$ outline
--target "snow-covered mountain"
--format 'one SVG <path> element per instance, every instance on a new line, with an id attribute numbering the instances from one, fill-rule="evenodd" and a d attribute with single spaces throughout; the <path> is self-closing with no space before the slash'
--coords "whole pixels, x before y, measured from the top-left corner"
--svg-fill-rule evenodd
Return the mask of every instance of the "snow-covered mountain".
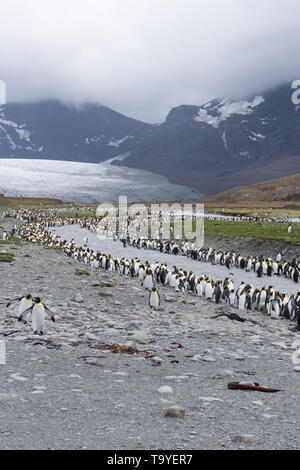
<path id="1" fill-rule="evenodd" d="M 289 84 L 270 91 L 259 93 L 252 97 L 243 100 L 215 99 L 201 106 L 184 105 L 172 109 L 164 122 L 158 125 L 152 125 L 129 118 L 106 107 L 97 105 L 87 105 L 77 109 L 55 101 L 29 104 L 10 104 L 0 107 L 0 158 L 28 158 L 96 163 L 111 160 L 113 165 L 144 170 L 165 175 L 173 182 L 193 187 L 207 195 L 215 194 L 233 187 L 293 174 L 300 172 L 300 109 L 292 103 L 291 96 L 293 91 Z"/>
<path id="2" fill-rule="evenodd" d="M 96 163 L 128 152 L 135 148 L 140 143 L 142 139 L 152 131 L 153 126 L 127 117 L 108 108 L 103 106 L 89 104 L 78 108 L 67 106 L 57 101 L 44 102 L 27 104 L 9 104 L 0 106 L 0 158 L 16 157 L 20 158 L 57 159 L 55 160 L 90 162 Z"/>
<path id="3" fill-rule="evenodd" d="M 299 172 L 300 168 L 300 109 L 293 104 L 291 99 L 292 91 L 290 86 L 283 86 L 245 100 L 215 99 L 201 106 L 180 106 L 171 110 L 165 122 L 153 130 L 140 144 L 122 164 L 138 168 L 159 172 L 169 177 L 172 181 L 187 184 L 195 187 L 207 194 L 214 194 L 234 186 L 253 183 Z"/>
<path id="4" fill-rule="evenodd" d="M 138 201 L 151 201 L 198 200 L 203 198 L 202 194 L 191 188 L 169 183 L 165 177 L 160 175 L 155 175 L 149 172 L 121 167 L 112 166 L 108 163 L 101 163 L 97 164 L 59 161 L 19 159 L 0 159 L 0 194 L 9 197 L 44 197 L 53 198 L 80 203 L 100 202 L 107 203 L 117 203 L 121 194 L 127 196 L 129 202 Z"/>

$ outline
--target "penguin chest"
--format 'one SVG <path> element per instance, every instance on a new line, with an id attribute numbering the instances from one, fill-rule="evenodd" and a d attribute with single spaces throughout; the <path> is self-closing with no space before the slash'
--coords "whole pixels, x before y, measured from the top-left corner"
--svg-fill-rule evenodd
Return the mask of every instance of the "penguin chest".
<path id="1" fill-rule="evenodd" d="M 159 298 L 157 293 L 151 293 L 150 298 L 150 306 L 156 308 L 159 306 Z"/>
<path id="2" fill-rule="evenodd" d="M 152 277 L 151 275 L 147 275 L 145 278 L 144 282 L 144 286 L 147 290 L 148 289 L 152 288 Z"/>
<path id="3" fill-rule="evenodd" d="M 32 326 L 34 331 L 43 331 L 44 327 L 45 317 L 45 310 L 43 305 L 42 304 L 40 305 L 35 305 L 32 312 Z"/>
<path id="4" fill-rule="evenodd" d="M 213 289 L 211 284 L 209 283 L 207 283 L 205 289 L 205 295 L 207 299 L 211 299 L 213 294 Z"/>
<path id="5" fill-rule="evenodd" d="M 246 295 L 244 294 L 242 294 L 239 299 L 239 309 L 244 310 L 246 309 Z"/>

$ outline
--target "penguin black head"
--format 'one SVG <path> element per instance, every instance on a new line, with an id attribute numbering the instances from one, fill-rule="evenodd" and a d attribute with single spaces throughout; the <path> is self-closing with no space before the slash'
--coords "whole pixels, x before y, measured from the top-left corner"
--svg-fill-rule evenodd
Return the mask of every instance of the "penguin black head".
<path id="1" fill-rule="evenodd" d="M 41 298 L 40 297 L 36 297 L 32 300 L 36 303 L 41 303 Z"/>
<path id="2" fill-rule="evenodd" d="M 31 294 L 27 294 L 25 298 L 27 299 L 25 300 L 29 300 L 32 299 L 32 295 Z"/>

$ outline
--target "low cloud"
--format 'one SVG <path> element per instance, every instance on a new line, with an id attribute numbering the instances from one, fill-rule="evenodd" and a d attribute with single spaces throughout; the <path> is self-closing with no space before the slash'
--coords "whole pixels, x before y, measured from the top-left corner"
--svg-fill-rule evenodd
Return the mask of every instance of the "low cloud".
<path id="1" fill-rule="evenodd" d="M 287 81 L 300 79 L 300 70 L 298 46 L 300 42 L 300 0 L 253 0 L 249 2 L 238 0 L 84 0 L 25 0 L 11 0 L 1 5 L 0 56 L 0 79 L 7 83 L 7 101 L 27 101 L 57 98 L 69 103 L 78 104 L 89 101 L 100 103 L 133 117 L 150 122 L 163 121 L 171 107 L 183 104 L 201 104 L 217 96 L 231 95 L 240 98 Z"/>

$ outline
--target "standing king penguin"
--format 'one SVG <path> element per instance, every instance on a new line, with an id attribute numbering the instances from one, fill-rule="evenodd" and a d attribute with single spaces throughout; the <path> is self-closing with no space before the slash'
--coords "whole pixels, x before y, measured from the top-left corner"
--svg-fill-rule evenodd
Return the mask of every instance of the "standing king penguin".
<path id="1" fill-rule="evenodd" d="M 43 335 L 44 333 L 45 320 L 46 314 L 55 323 L 55 318 L 53 314 L 49 308 L 43 303 L 40 297 L 33 298 L 33 303 L 31 307 L 26 310 L 20 314 L 17 321 L 22 321 L 26 314 L 32 313 L 32 325 L 33 333 Z"/>

